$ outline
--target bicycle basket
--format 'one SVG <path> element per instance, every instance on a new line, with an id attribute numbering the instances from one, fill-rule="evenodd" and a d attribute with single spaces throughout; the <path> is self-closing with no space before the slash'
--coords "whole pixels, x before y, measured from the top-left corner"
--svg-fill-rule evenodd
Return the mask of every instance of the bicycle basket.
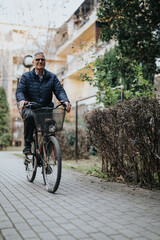
<path id="1" fill-rule="evenodd" d="M 65 110 L 62 108 L 53 109 L 45 108 L 46 109 L 40 108 L 42 109 L 37 109 L 33 110 L 33 115 L 35 122 L 37 130 L 38 131 L 46 133 L 52 133 L 57 131 L 61 131 L 63 127 L 63 125 L 65 114 Z"/>

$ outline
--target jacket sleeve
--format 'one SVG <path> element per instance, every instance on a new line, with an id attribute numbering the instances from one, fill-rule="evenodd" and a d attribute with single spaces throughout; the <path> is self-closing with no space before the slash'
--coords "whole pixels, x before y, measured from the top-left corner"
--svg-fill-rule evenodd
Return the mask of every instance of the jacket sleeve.
<path id="1" fill-rule="evenodd" d="M 58 100 L 60 101 L 69 102 L 69 100 L 66 93 L 64 89 L 60 83 L 60 82 L 55 74 L 54 78 L 53 87 L 53 92 Z"/>
<path id="2" fill-rule="evenodd" d="M 16 96 L 17 102 L 21 101 L 22 100 L 26 100 L 27 90 L 27 80 L 25 75 L 23 74 L 21 78 L 17 88 L 16 91 Z"/>

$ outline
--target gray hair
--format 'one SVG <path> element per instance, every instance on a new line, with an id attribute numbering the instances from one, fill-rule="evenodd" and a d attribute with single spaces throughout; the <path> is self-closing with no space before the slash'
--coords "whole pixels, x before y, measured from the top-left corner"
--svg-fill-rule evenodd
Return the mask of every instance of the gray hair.
<path id="1" fill-rule="evenodd" d="M 37 51 L 34 55 L 34 59 L 37 55 L 42 54 L 44 57 L 45 59 L 45 55 L 44 52 L 40 51 L 38 53 Z"/>

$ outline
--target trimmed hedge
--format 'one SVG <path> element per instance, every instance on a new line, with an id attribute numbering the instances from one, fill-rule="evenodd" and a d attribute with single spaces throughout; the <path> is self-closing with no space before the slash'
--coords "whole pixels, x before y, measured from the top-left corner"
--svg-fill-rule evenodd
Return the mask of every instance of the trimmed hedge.
<path id="1" fill-rule="evenodd" d="M 95 146 L 102 158 L 102 172 L 106 174 L 111 178 L 121 177 L 125 181 L 135 183 L 149 188 L 156 187 L 160 187 L 160 106 L 157 99 L 153 98 L 141 98 L 139 99 L 133 99 L 120 103 L 115 106 L 104 109 L 97 109 L 85 115 L 85 120 L 87 127 L 90 140 L 92 145 Z"/>

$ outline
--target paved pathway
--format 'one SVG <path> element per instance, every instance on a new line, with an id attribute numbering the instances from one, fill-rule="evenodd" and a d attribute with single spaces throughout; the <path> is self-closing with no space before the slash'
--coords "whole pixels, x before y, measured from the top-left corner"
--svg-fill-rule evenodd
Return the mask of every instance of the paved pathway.
<path id="1" fill-rule="evenodd" d="M 74 172 L 67 170 L 63 170 L 61 185 L 56 194 L 52 194 L 47 192 L 42 180 L 42 176 L 39 170 L 34 184 L 27 182 L 25 177 L 23 160 L 17 157 L 10 152 L 0 152 L 0 186 L 1 192 L 0 199 L 1 203 L 0 212 L 0 240 L 19 240 L 23 239 L 28 240 L 92 240 L 126 240 L 130 239 L 141 240 L 160 240 L 160 192 L 153 192 L 132 187 L 128 187 L 122 184 L 105 182 L 99 179 Z"/>

